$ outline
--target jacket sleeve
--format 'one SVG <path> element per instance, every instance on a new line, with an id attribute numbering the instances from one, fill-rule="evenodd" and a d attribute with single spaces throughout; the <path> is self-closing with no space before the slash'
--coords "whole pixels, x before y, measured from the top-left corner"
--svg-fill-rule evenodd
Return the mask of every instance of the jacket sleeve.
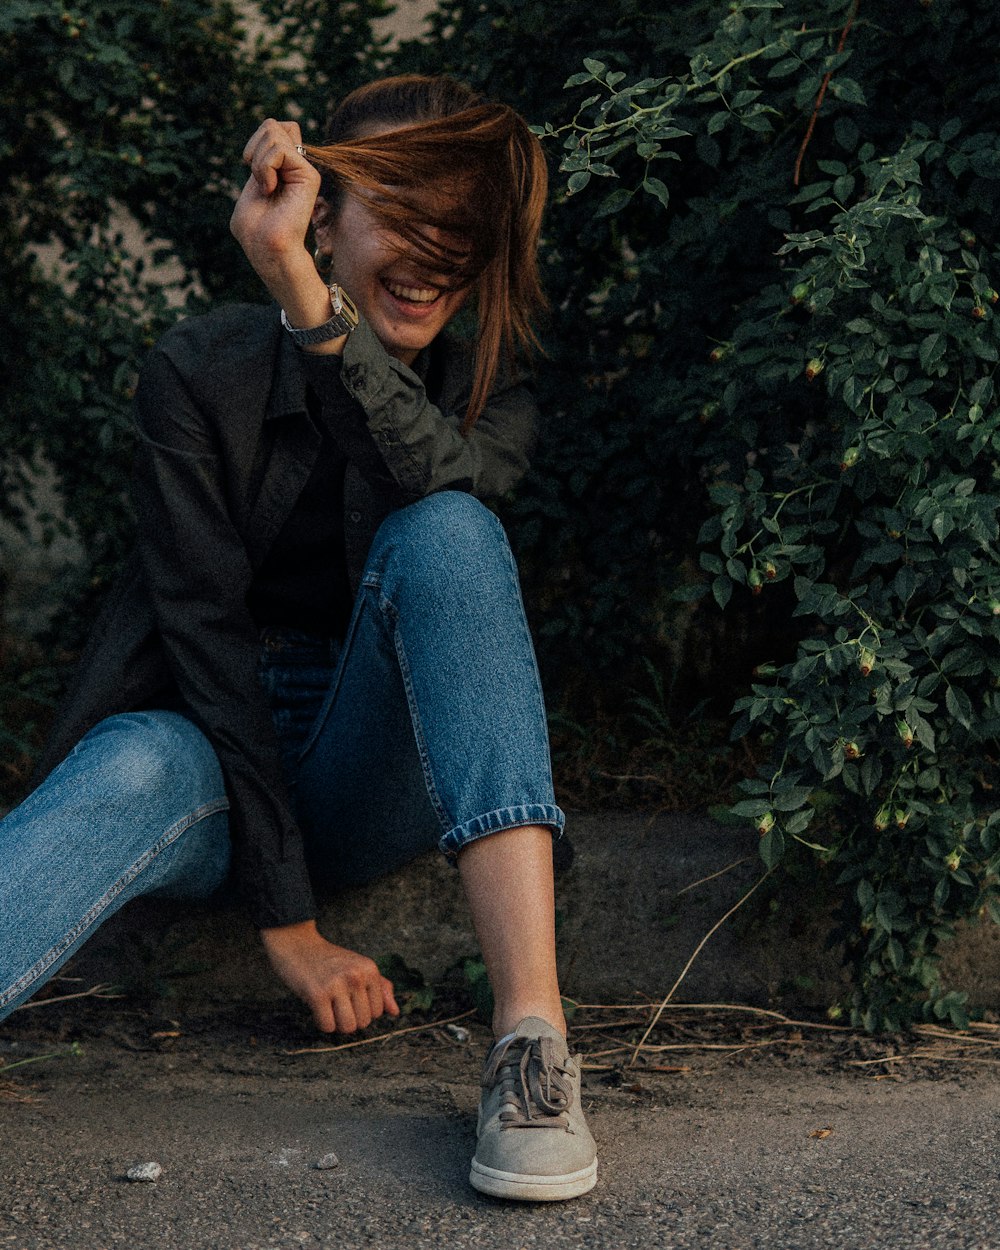
<path id="1" fill-rule="evenodd" d="M 363 319 L 348 338 L 339 368 L 335 357 L 302 353 L 303 372 L 313 391 L 319 397 L 331 433 L 345 454 L 375 486 L 395 492 L 403 504 L 440 490 L 463 490 L 485 499 L 498 498 L 509 492 L 526 471 L 534 444 L 537 409 L 531 392 L 518 378 L 501 378 L 469 434 L 459 432 L 468 397 L 468 360 L 455 360 L 460 350 L 452 345 L 448 350 L 438 405 L 432 402 L 419 375 L 387 353 Z M 337 386 L 338 373 L 341 386 L 354 401 L 350 415 L 343 412 L 343 405 L 326 399 Z"/>
<path id="2" fill-rule="evenodd" d="M 217 752 L 226 782 L 239 881 L 254 923 L 262 928 L 311 919 L 315 910 L 299 831 L 291 813 L 275 733 L 257 674 L 258 635 L 245 602 L 251 578 L 250 560 L 227 507 L 219 452 L 209 425 L 168 354 L 156 347 L 147 358 L 140 377 L 135 406 L 138 428 L 135 475 L 135 494 L 142 570 L 171 672 L 185 702 Z"/>

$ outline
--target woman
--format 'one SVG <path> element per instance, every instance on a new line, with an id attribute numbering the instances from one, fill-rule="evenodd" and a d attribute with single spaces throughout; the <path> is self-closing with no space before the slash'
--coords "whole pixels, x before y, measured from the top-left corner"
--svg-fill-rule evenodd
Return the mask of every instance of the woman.
<path id="1" fill-rule="evenodd" d="M 313 885 L 368 881 L 436 844 L 457 862 L 494 993 L 496 1043 L 487 1059 L 472 1183 L 487 1194 L 553 1200 L 583 1193 L 596 1182 L 595 1150 L 581 1113 L 578 1063 L 568 1055 L 555 967 L 551 840 L 565 819 L 553 799 L 543 705 L 512 559 L 499 523 L 475 498 L 503 495 L 523 473 L 532 437 L 533 402 L 511 371 L 514 348 L 531 342 L 530 316 L 541 300 L 534 261 L 546 179 L 539 147 L 520 117 L 447 78 L 405 77 L 376 82 L 348 96 L 335 112 L 328 146 L 304 148 L 296 123 L 265 121 L 245 147 L 250 176 L 233 213 L 232 230 L 278 307 L 229 306 L 174 327 L 146 360 L 136 397 L 138 550 L 99 621 L 39 769 L 40 785 L 0 826 L 0 1015 L 26 999 L 112 911 L 137 893 L 206 896 L 234 870 L 274 971 L 310 1008 L 319 1029 L 350 1032 L 397 1008 L 392 986 L 367 956 L 331 944 L 316 927 Z M 467 301 L 478 319 L 473 353 L 443 331 Z"/>

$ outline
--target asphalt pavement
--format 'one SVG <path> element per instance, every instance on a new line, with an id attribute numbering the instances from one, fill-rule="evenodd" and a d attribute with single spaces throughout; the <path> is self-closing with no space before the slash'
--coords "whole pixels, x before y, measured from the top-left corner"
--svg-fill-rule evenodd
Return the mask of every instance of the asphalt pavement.
<path id="1" fill-rule="evenodd" d="M 46 1035 L 19 1022 L 7 1030 L 0 1084 L 0 1246 L 26 1250 L 350 1250 L 356 1247 L 436 1247 L 517 1250 L 532 1247 L 696 1247 L 706 1250 L 858 1248 L 995 1250 L 1000 1199 L 1000 1069 L 989 1056 L 938 1064 L 845 1062 L 808 1037 L 757 1058 L 701 1031 L 670 1071 L 632 1073 L 598 1062 L 586 1074 L 585 1101 L 600 1153 L 599 1186 L 589 1195 L 567 1203 L 526 1205 L 486 1199 L 468 1187 L 479 1064 L 488 1036 L 477 1024 L 460 1041 L 441 1028 L 337 1052 L 290 1054 L 323 1042 L 291 1034 L 123 1017 L 111 1005 L 103 1027 L 93 1004 L 83 1034 L 69 1022 Z M 129 1168 L 155 1162 L 162 1169 L 156 1182 L 129 1181 Z M 46 1054 L 54 1056 L 14 1069 L 12 1063 Z"/>

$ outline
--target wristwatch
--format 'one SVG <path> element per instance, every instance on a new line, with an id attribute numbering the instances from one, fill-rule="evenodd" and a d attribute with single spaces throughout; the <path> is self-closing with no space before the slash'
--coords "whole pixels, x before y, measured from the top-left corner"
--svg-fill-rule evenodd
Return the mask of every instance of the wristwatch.
<path id="1" fill-rule="evenodd" d="M 344 290 L 336 283 L 331 283 L 329 287 L 332 315 L 324 324 L 308 329 L 296 329 L 290 325 L 283 309 L 281 313 L 281 323 L 292 339 L 296 346 L 302 347 L 314 345 L 347 335 L 358 325 L 359 315 L 356 306 Z"/>

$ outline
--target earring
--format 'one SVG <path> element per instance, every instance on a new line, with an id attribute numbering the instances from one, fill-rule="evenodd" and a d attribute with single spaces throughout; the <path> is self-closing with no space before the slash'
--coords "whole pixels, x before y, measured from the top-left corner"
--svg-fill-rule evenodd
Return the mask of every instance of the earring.
<path id="1" fill-rule="evenodd" d="M 313 256 L 314 263 L 318 273 L 324 278 L 331 272 L 333 263 L 332 253 L 324 250 L 319 246 L 314 249 Z"/>

